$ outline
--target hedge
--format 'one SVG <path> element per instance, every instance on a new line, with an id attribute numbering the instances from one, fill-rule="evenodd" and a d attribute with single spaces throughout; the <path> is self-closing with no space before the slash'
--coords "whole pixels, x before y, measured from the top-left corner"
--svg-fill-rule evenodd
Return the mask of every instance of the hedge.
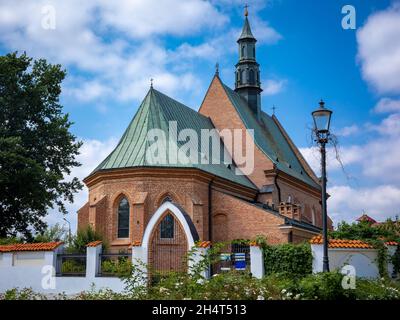
<path id="1" fill-rule="evenodd" d="M 312 273 L 312 256 L 310 244 L 281 244 L 279 245 L 264 245 L 263 249 L 264 253 L 264 257 L 265 271 L 266 275 L 273 274 L 282 274 L 290 276 L 305 276 Z"/>

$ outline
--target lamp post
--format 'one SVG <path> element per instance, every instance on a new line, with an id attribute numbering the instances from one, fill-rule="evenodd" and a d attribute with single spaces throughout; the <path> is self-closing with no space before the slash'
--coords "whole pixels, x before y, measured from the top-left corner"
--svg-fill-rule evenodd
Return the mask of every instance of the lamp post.
<path id="1" fill-rule="evenodd" d="M 68 223 L 68 243 L 71 244 L 72 237 L 71 232 L 71 225 L 69 221 L 68 221 L 65 217 L 62 219 Z"/>
<path id="2" fill-rule="evenodd" d="M 326 108 L 323 100 L 321 100 L 319 104 L 319 108 L 311 113 L 314 121 L 314 131 L 316 139 L 320 146 L 321 157 L 322 179 L 321 183 L 322 191 L 322 205 L 323 231 L 323 272 L 329 272 L 328 246 L 327 227 L 327 201 L 326 184 L 327 180 L 326 175 L 326 145 L 328 142 L 330 133 L 329 130 L 332 111 Z"/>

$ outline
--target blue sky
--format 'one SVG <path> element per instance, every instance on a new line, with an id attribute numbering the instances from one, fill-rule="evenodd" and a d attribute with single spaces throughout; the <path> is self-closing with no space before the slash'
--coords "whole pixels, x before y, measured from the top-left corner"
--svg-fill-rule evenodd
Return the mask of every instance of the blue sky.
<path id="1" fill-rule="evenodd" d="M 318 173 L 318 153 L 312 146 L 310 137 L 311 113 L 321 97 L 334 112 L 332 121 L 333 131 L 338 137 L 341 157 L 346 173 L 341 170 L 333 149 L 329 149 L 329 211 L 335 222 L 342 220 L 352 221 L 364 210 L 379 221 L 400 213 L 400 27 L 400 2 L 391 0 L 355 1 L 272 0 L 268 1 L 249 1 L 249 19 L 255 36 L 258 40 L 257 59 L 261 66 L 262 85 L 264 90 L 262 101 L 263 110 L 271 114 L 271 105 L 276 105 L 278 118 L 314 168 Z M 73 131 L 84 143 L 80 159 L 83 165 L 72 173 L 82 179 L 112 150 L 147 92 L 152 77 L 156 88 L 191 107 L 198 108 L 214 73 L 215 63 L 219 62 L 221 79 L 232 87 L 237 56 L 236 40 L 243 24 L 243 1 L 166 0 L 162 1 L 76 1 L 16 1 L 0 0 L 0 52 L 26 51 L 29 56 L 45 58 L 54 63 L 60 63 L 67 69 L 68 75 L 63 85 L 62 104 L 74 122 Z M 356 30 L 342 29 L 342 7 L 348 4 L 354 6 L 356 13 Z M 75 211 L 84 204 L 88 193 L 84 190 L 77 195 L 75 203 L 69 206 L 69 219 L 76 225 Z M 62 217 L 54 212 L 48 217 L 51 223 L 62 222 Z M 54 16 L 55 28 L 46 27 Z"/>

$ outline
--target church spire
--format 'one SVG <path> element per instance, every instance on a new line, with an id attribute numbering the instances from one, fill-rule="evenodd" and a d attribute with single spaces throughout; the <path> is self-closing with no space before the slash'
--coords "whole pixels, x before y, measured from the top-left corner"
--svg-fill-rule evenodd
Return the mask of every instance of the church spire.
<path id="1" fill-rule="evenodd" d="M 246 4 L 244 13 L 245 19 L 241 34 L 238 40 L 237 40 L 239 48 L 239 60 L 236 65 L 235 78 L 235 91 L 237 92 L 247 101 L 250 108 L 259 120 L 261 113 L 261 101 L 260 94 L 262 90 L 261 87 L 259 65 L 256 61 L 256 50 L 255 46 L 257 41 L 251 31 L 250 24 L 248 18 L 248 9 Z"/>

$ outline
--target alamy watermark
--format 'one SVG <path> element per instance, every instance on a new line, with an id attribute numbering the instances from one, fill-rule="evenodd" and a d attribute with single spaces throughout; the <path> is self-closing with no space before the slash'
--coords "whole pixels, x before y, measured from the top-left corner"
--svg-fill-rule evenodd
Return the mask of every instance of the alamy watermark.
<path id="1" fill-rule="evenodd" d="M 50 5 L 46 5 L 42 7 L 41 11 L 42 15 L 41 24 L 42 28 L 46 30 L 55 30 L 56 28 L 56 10 L 54 6 Z"/>
<path id="2" fill-rule="evenodd" d="M 168 124 L 168 129 L 152 129 L 147 132 L 146 140 L 147 146 L 145 154 L 146 164 L 156 166 L 171 165 L 182 166 L 190 164 L 195 165 L 223 165 L 230 169 L 237 175 L 248 175 L 252 173 L 254 169 L 254 129 L 225 129 L 221 130 L 213 129 L 203 129 L 197 130 L 185 128 L 178 131 L 178 125 L 176 121 L 170 121 Z"/>
<path id="3" fill-rule="evenodd" d="M 352 29 L 350 30 L 355 30 L 356 28 L 356 10 L 354 6 L 350 5 L 346 5 L 342 7 L 341 13 L 345 15 L 344 16 L 341 21 L 342 28 L 345 30 Z"/>

